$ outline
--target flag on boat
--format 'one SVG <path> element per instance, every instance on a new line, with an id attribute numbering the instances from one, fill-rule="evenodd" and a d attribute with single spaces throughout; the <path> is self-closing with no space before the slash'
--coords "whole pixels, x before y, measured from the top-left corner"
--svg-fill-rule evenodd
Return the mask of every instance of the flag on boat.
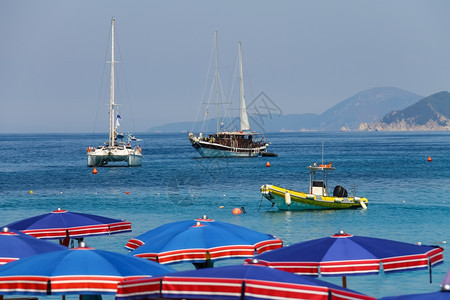
<path id="1" fill-rule="evenodd" d="M 115 128 L 118 128 L 120 126 L 119 119 L 121 119 L 120 115 L 118 114 L 116 118 L 116 123 Z"/>

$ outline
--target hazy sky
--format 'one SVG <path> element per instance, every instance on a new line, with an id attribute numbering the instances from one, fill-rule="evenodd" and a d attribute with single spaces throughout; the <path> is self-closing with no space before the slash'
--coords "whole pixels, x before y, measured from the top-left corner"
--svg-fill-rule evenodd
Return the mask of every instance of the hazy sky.
<path id="1" fill-rule="evenodd" d="M 107 0 L 83 1 L 47 0 L 0 0 L 0 98 L 1 104 L 0 133 L 31 132 L 99 132 L 106 130 L 107 116 L 103 114 L 109 97 L 101 93 L 105 80 L 106 53 L 111 17 L 115 17 L 121 57 L 126 80 L 125 97 L 132 102 L 123 106 L 123 111 L 130 107 L 131 111 L 122 117 L 122 125 L 132 122 L 133 132 L 143 132 L 153 126 L 173 122 L 194 120 L 202 93 L 214 34 L 218 30 L 221 73 L 225 88 L 230 87 L 238 42 L 243 44 L 245 70 L 248 75 L 247 88 L 247 99 L 251 99 L 263 90 L 286 113 L 320 113 L 360 91 L 378 86 L 393 86 L 426 96 L 450 88 L 450 1 L 378 0 L 305 1 L 299 0 L 231 0 L 213 1 L 142 0 L 124 1 Z"/>

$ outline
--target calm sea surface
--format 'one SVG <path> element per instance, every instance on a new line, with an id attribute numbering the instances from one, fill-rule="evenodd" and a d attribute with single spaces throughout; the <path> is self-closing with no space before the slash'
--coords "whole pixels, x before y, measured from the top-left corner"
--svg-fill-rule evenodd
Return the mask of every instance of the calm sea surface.
<path id="1" fill-rule="evenodd" d="M 279 153 L 277 158 L 222 159 L 202 159 L 190 145 L 186 134 L 140 134 L 144 157 L 142 167 L 99 168 L 95 176 L 87 166 L 86 149 L 88 145 L 100 145 L 107 139 L 105 135 L 74 134 L 0 135 L 0 150 L 4 159 L 0 169 L 0 199 L 2 223 L 6 224 L 24 218 L 49 212 L 58 208 L 129 220 L 133 227 L 133 233 L 86 238 L 87 245 L 95 248 L 125 253 L 124 246 L 129 239 L 165 223 L 199 217 L 205 214 L 210 218 L 243 226 L 282 238 L 286 245 L 332 235 L 342 229 L 350 234 L 391 239 L 412 243 L 437 244 L 444 248 L 445 263 L 433 269 L 433 284 L 429 283 L 428 271 L 401 272 L 396 274 L 348 277 L 348 287 L 374 297 L 436 291 L 450 267 L 450 258 L 445 240 L 450 242 L 450 132 L 433 133 L 277 133 L 265 135 L 271 143 L 270 151 Z M 259 189 L 262 184 L 272 184 L 305 191 L 309 182 L 308 164 L 322 161 L 322 142 L 324 146 L 324 163 L 332 162 L 337 169 L 330 177 L 329 186 L 340 184 L 350 191 L 354 185 L 358 194 L 369 199 L 368 210 L 283 212 L 271 207 L 270 202 L 262 198 Z M 245 206 L 246 214 L 232 215 L 233 208 Z M 180 270 L 192 268 L 190 264 L 176 264 L 170 266 Z M 215 263 L 219 265 L 243 262 L 240 259 Z M 340 284 L 340 278 L 326 277 L 327 281 Z M 431 155 L 433 162 L 426 161 Z M 267 160 L 272 165 L 266 168 Z"/>

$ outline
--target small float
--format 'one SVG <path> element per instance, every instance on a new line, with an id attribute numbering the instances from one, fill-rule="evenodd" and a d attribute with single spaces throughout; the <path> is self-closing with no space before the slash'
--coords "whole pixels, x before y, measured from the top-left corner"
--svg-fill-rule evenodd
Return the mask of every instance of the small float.
<path id="1" fill-rule="evenodd" d="M 334 189 L 331 195 L 328 191 L 328 173 L 336 168 L 332 166 L 332 163 L 328 164 L 319 164 L 315 163 L 307 167 L 310 171 L 310 176 L 309 191 L 306 193 L 266 184 L 261 187 L 261 194 L 280 210 L 306 210 L 329 209 L 352 209 L 361 208 L 366 209 L 369 201 L 363 197 L 357 197 L 355 189 L 349 197 L 347 190 L 341 186 L 337 185 Z"/>

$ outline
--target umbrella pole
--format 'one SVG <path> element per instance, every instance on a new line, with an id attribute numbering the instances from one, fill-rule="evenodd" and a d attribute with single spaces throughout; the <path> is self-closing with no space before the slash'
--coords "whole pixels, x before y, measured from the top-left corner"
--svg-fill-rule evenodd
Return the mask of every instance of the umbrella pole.
<path id="1" fill-rule="evenodd" d="M 343 276 L 342 279 L 342 286 L 345 288 L 347 288 L 347 283 L 346 276 Z"/>
<path id="2" fill-rule="evenodd" d="M 428 260 L 429 275 L 430 279 L 430 285 L 432 282 L 432 268 L 430 260 Z"/>
<path id="3" fill-rule="evenodd" d="M 214 267 L 214 262 L 210 260 L 206 260 L 205 262 L 197 263 L 192 263 L 195 267 L 197 269 L 210 268 Z"/>
<path id="4" fill-rule="evenodd" d="M 245 293 L 246 283 L 244 280 L 242 283 L 241 289 L 241 293 L 240 300 L 244 300 L 245 298 Z"/>

